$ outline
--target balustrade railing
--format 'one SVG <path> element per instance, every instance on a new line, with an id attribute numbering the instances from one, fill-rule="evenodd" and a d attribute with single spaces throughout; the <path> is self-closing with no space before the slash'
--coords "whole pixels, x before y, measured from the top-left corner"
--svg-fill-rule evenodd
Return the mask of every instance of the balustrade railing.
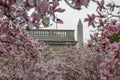
<path id="1" fill-rule="evenodd" d="M 29 31 L 28 29 L 28 34 L 34 39 L 36 39 L 44 41 L 74 41 L 74 30 L 58 30 L 44 29 L 40 29 L 36 30 L 34 29 L 30 29 Z"/>

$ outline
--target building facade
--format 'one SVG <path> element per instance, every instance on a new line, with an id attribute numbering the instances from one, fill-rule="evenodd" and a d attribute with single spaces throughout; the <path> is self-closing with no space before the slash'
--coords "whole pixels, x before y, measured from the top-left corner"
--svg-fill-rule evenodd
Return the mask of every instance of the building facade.
<path id="1" fill-rule="evenodd" d="M 75 41 L 75 39 L 74 30 L 68 30 L 60 29 L 62 30 L 54 29 L 39 29 L 35 30 L 37 29 L 32 29 L 28 30 L 29 35 L 34 39 L 39 41 L 40 43 L 41 41 L 53 47 L 54 50 L 61 50 L 64 46 L 69 45 L 73 46 L 77 45 L 78 46 L 80 41 L 83 41 L 83 27 L 81 21 L 82 20 L 79 20 L 77 28 L 77 41 Z"/>

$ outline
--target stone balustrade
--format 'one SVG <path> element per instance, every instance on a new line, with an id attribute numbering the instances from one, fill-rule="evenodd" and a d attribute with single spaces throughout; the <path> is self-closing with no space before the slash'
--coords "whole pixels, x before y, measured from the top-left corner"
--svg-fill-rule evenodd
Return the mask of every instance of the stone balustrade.
<path id="1" fill-rule="evenodd" d="M 49 29 L 36 29 L 38 30 L 34 29 L 30 29 L 29 31 L 28 29 L 28 34 L 34 39 L 40 40 L 43 41 L 74 41 L 74 30 L 59 30 L 51 29 L 53 30 Z"/>

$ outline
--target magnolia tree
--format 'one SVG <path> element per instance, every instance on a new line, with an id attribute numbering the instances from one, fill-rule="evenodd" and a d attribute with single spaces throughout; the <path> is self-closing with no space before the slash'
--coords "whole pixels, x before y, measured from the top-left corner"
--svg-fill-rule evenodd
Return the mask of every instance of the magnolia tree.
<path id="1" fill-rule="evenodd" d="M 50 50 L 50 48 L 47 52 L 45 51 L 41 54 L 42 58 L 39 60 L 42 60 L 42 63 L 41 61 L 39 62 L 35 65 L 29 68 L 23 70 L 27 71 L 31 70 L 31 72 L 29 74 L 23 72 L 22 74 L 24 73 L 24 78 L 20 78 L 18 79 L 29 80 L 33 80 L 31 79 L 38 80 L 89 80 L 100 80 L 100 75 L 99 70 L 100 72 L 100 66 L 99 66 L 103 61 L 105 57 L 104 54 L 100 54 L 93 49 L 91 48 L 89 48 L 83 45 L 80 45 L 82 46 L 78 48 L 76 47 L 65 47 L 63 51 L 55 52 Z M 28 61 L 26 65 L 30 64 L 28 63 Z M 17 74 L 19 73 L 17 72 L 16 72 Z M 33 77 L 30 77 L 31 76 Z"/>
<path id="2" fill-rule="evenodd" d="M 102 53 L 103 51 L 106 56 L 106 57 L 104 61 L 100 66 L 102 67 L 102 70 L 100 70 L 101 78 L 103 80 L 119 80 L 120 78 L 120 67 L 119 63 L 120 59 L 120 20 L 119 22 L 120 18 L 120 13 L 119 8 L 120 10 L 120 5 L 118 4 L 113 3 L 115 2 L 110 2 L 106 4 L 104 1 L 105 0 L 97 1 L 98 0 L 94 1 L 98 6 L 96 10 L 97 14 L 88 15 L 88 18 L 85 18 L 85 21 L 87 21 L 89 25 L 90 26 L 94 27 L 96 29 L 94 33 L 94 34 L 91 35 L 91 40 L 90 40 L 88 45 L 89 47 L 93 46 L 95 49 L 97 51 L 101 53 L 101 51 Z"/>
<path id="3" fill-rule="evenodd" d="M 86 46 L 81 46 L 81 48 L 68 48 L 62 52 L 67 54 L 62 55 L 64 56 L 54 54 L 52 51 L 47 51 L 44 53 L 52 53 L 51 55 L 49 54 L 43 54 L 44 48 L 48 47 L 35 41 L 28 35 L 24 29 L 26 25 L 30 28 L 36 27 L 34 28 L 39 29 L 41 25 L 48 26 L 49 26 L 50 20 L 51 18 L 54 22 L 55 20 L 55 13 L 58 12 L 63 12 L 66 10 L 59 7 L 59 1 L 61 0 L 0 0 L 0 62 L 1 60 L 0 67 L 0 79 L 3 80 L 14 80 L 12 79 L 19 80 L 73 80 L 97 80 L 101 79 L 106 80 L 119 80 L 120 76 L 120 69 L 119 65 L 120 57 L 119 58 L 120 50 L 120 35 L 119 10 L 120 6 L 115 4 L 114 2 L 106 4 L 105 4 L 104 0 L 99 1 L 97 0 L 91 0 L 92 2 L 93 1 L 98 5 L 96 10 L 97 14 L 88 15 L 88 16 L 89 17 L 84 20 L 88 22 L 88 24 L 96 29 L 95 33 L 92 35 L 88 45 L 90 48 L 84 47 Z M 82 5 L 83 6 L 87 7 L 90 1 L 90 0 L 64 0 L 71 8 L 80 10 Z M 51 56 L 53 57 L 49 57 L 49 55 Z M 101 77 L 100 79 L 100 75 L 101 73 Z M 28 14 L 31 13 L 31 15 Z M 33 10 L 32 12 L 30 11 Z"/>
<path id="4" fill-rule="evenodd" d="M 99 74 L 100 66 L 99 66 L 101 63 L 101 61 L 102 63 L 105 57 L 104 54 L 101 53 L 100 55 L 99 52 L 95 51 L 94 48 L 89 48 L 85 45 L 80 45 L 79 49 L 78 47 L 76 47 L 66 48 L 63 54 L 64 54 L 63 61 L 66 63 L 65 66 L 66 64 L 65 68 L 62 69 L 65 70 L 65 75 L 64 73 L 65 79 L 63 80 L 100 80 L 100 72 Z"/>
<path id="5" fill-rule="evenodd" d="M 59 8 L 59 0 L 0 0 L 0 58 L 1 62 L 0 73 L 0 78 L 1 80 L 5 80 L 9 79 L 10 80 L 17 79 L 28 80 L 32 79 L 36 80 L 36 79 L 40 80 L 40 78 L 38 77 L 36 77 L 41 74 L 39 74 L 37 75 L 37 72 L 36 73 L 33 71 L 38 71 L 36 69 L 35 65 L 39 67 L 40 64 L 42 66 L 43 63 L 41 59 L 41 55 L 42 51 L 46 46 L 44 44 L 44 46 L 33 40 L 32 39 L 26 32 L 24 29 L 26 25 L 27 26 L 30 28 L 32 28 L 34 27 L 38 29 L 41 25 L 48 26 L 50 22 L 50 20 L 51 18 L 54 22 L 55 20 L 55 12 L 63 12 L 66 10 L 64 9 Z M 88 6 L 89 0 L 83 0 L 85 1 L 79 0 L 74 0 L 70 1 L 64 0 L 68 3 L 66 4 L 71 4 L 73 8 L 78 9 L 80 9 L 82 5 Z M 32 8 L 33 12 L 32 11 L 30 16 L 29 13 L 31 10 Z"/>

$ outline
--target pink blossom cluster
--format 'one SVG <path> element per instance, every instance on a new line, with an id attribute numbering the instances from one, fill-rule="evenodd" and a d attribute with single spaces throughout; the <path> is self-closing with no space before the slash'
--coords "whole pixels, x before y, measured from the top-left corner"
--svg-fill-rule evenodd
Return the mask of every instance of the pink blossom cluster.
<path id="1" fill-rule="evenodd" d="M 108 80 L 116 80 L 120 79 L 120 62 L 119 64 L 120 58 L 119 59 L 120 55 L 120 43 L 113 43 L 115 44 L 111 44 L 109 48 L 108 55 L 106 55 L 106 57 L 103 63 L 101 63 L 100 67 L 101 65 L 102 69 L 101 71 L 100 69 L 101 79 Z"/>
<path id="2" fill-rule="evenodd" d="M 26 24 L 28 24 L 29 27 L 33 27 L 40 28 L 38 27 L 42 24 L 46 26 L 48 26 L 50 21 L 50 17 L 53 17 L 53 21 L 55 18 L 55 12 L 64 12 L 65 10 L 66 9 L 58 8 L 59 4 L 59 1 L 57 0 L 51 0 L 53 1 L 45 0 L 7 0 L 3 1 L 5 0 L 0 0 L 0 18 L 5 17 L 9 18 L 11 20 L 16 22 L 17 21 L 18 23 L 18 20 L 20 25 L 18 25 L 23 27 Z M 35 11 L 31 12 L 29 11 L 32 9 Z M 32 15 L 29 15 L 30 12 Z"/>
<path id="3" fill-rule="evenodd" d="M 88 5 L 90 1 L 91 0 L 64 0 L 71 8 L 80 10 L 81 9 L 81 5 L 82 6 L 88 7 Z"/>
<path id="4" fill-rule="evenodd" d="M 44 51 L 35 58 L 30 57 L 30 56 L 26 58 L 25 54 L 22 50 L 21 53 L 21 54 L 13 56 L 14 55 L 7 55 L 3 54 L 0 58 L 1 63 L 0 64 L 0 68 L 1 74 L 0 76 L 1 80 L 11 80 L 15 79 L 30 80 L 66 80 L 100 80 L 100 76 L 99 69 L 100 71 L 100 66 L 99 66 L 104 59 L 104 55 L 102 54 L 100 54 L 93 49 L 85 46 L 81 45 L 82 46 L 78 48 L 76 47 L 69 47 L 71 48 L 66 47 L 63 51 L 56 52 L 49 49 L 46 51 Z"/>
<path id="5" fill-rule="evenodd" d="M 45 80 L 43 79 L 50 80 L 60 80 L 63 73 L 65 73 L 64 71 L 60 72 L 60 70 L 62 70 L 59 66 L 63 64 L 60 60 L 55 59 L 48 62 L 45 62 L 44 59 L 46 59 L 42 56 L 42 52 L 47 46 L 39 43 L 31 38 L 24 29 L 27 25 L 30 28 L 36 27 L 38 29 L 41 25 L 48 26 L 50 22 L 51 17 L 54 22 L 55 20 L 55 13 L 58 12 L 63 12 L 66 10 L 59 7 L 59 1 L 61 0 L 0 0 L 0 79 L 3 80 Z M 89 2 L 89 0 L 73 0 L 72 3 L 73 3 L 75 8 L 77 9 L 81 8 L 81 5 L 87 6 Z M 33 12 L 30 11 L 33 10 Z M 28 14 L 32 13 L 31 14 L 31 15 Z"/>
<path id="6" fill-rule="evenodd" d="M 120 5 L 113 3 L 115 2 L 110 2 L 107 4 L 105 4 L 104 0 L 99 1 L 95 0 L 97 1 L 94 1 L 98 6 L 96 10 L 97 12 L 97 14 L 88 15 L 88 18 L 85 18 L 85 21 L 88 21 L 88 25 L 93 27 L 96 28 L 96 29 L 93 34 L 90 35 L 91 39 L 88 44 L 89 47 L 94 47 L 95 50 L 101 54 L 102 53 L 104 53 L 105 57 L 105 60 L 100 64 L 102 65 L 100 65 L 102 69 L 100 70 L 101 78 L 103 80 L 119 80 L 120 78 L 119 68 L 120 68 L 119 64 L 120 58 L 119 59 L 120 49 L 120 25 L 119 18 L 120 16 L 119 11 Z"/>

